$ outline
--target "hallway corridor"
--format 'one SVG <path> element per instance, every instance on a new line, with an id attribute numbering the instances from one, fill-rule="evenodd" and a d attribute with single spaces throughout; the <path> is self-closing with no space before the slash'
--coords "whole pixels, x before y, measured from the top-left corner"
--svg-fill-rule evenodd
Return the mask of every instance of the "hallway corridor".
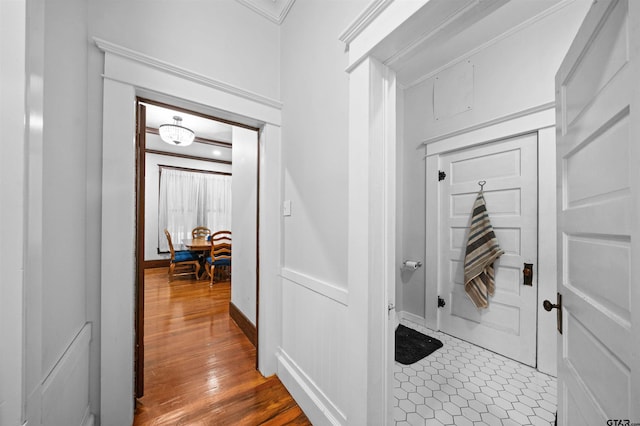
<path id="1" fill-rule="evenodd" d="M 217 283 L 210 288 L 208 280 L 175 280 L 169 284 L 165 267 L 145 270 L 145 394 L 137 402 L 134 422 L 135 426 L 188 425 L 193 426 L 216 425 L 279 425 L 283 424 L 310 425 L 309 421 L 276 376 L 265 378 L 255 368 L 256 350 L 229 316 L 230 282 Z"/>

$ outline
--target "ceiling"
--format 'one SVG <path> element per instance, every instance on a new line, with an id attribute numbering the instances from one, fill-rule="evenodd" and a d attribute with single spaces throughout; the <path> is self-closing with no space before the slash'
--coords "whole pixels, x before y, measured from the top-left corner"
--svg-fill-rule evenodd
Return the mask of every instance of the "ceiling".
<path id="1" fill-rule="evenodd" d="M 425 6 L 375 48 L 375 56 L 396 71 L 398 82 L 405 87 L 411 87 L 471 54 L 475 50 L 501 39 L 504 35 L 527 25 L 567 4 L 568 0 L 430 0 Z M 232 143 L 232 126 L 196 115 L 146 103 L 147 109 L 147 127 L 158 129 L 161 124 L 172 123 L 175 115 L 182 117 L 182 125 L 193 130 L 197 138 L 228 143 Z M 157 135 L 150 133 L 147 137 L 147 147 L 151 149 L 231 162 L 231 148 L 197 141 L 187 147 L 177 147 L 163 142 Z M 236 0 L 270 19 L 281 23 L 295 0 Z M 399 40 L 414 40 L 407 46 Z"/>
<path id="2" fill-rule="evenodd" d="M 418 83 L 466 57 L 475 50 L 501 39 L 504 35 L 534 22 L 549 13 L 567 4 L 567 0 L 431 0 L 421 9 L 376 48 L 376 55 L 381 61 L 395 70 L 398 81 L 403 87 L 409 87 Z M 399 40 L 413 40 L 408 46 Z M 399 51 L 398 45 L 407 46 Z"/>
<path id="3" fill-rule="evenodd" d="M 223 144 L 232 144 L 232 126 L 228 124 L 199 116 L 148 103 L 142 102 L 146 107 L 146 124 L 148 129 L 146 141 L 146 148 L 152 150 L 173 153 L 218 160 L 231 161 L 231 148 Z M 166 143 L 153 131 L 163 124 L 172 124 L 174 115 L 182 118 L 181 125 L 194 131 L 196 138 L 193 144 L 186 147 L 181 147 Z M 214 142 L 223 142 L 219 146 Z"/>

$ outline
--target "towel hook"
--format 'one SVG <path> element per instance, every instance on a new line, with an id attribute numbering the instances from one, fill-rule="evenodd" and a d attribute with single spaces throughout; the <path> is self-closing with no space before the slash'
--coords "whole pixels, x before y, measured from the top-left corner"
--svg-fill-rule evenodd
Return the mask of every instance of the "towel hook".
<path id="1" fill-rule="evenodd" d="M 478 184 L 480 187 L 480 191 L 483 191 L 483 188 L 486 183 L 486 181 L 484 180 L 482 180 L 478 182 Z"/>

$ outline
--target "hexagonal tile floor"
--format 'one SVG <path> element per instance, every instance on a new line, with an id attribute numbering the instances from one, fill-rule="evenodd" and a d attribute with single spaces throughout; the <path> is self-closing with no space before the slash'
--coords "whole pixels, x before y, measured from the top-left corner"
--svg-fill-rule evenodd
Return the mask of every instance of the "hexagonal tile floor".
<path id="1" fill-rule="evenodd" d="M 426 426 L 439 425 L 468 426 L 521 425 L 548 426 L 554 423 L 557 402 L 556 379 L 539 372 L 535 369 L 443 333 L 430 330 L 406 320 L 401 320 L 404 325 L 441 340 L 444 346 L 420 361 L 411 365 L 394 364 L 394 416 L 396 426 Z"/>

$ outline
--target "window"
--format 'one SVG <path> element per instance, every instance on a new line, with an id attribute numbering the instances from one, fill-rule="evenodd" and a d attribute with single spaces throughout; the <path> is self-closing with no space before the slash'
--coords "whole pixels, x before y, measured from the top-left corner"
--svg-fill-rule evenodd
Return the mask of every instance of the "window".
<path id="1" fill-rule="evenodd" d="M 160 166 L 160 175 L 158 247 L 160 252 L 165 252 L 169 251 L 167 240 L 164 236 L 164 229 L 168 229 L 176 250 L 184 239 L 191 238 L 191 230 L 197 226 L 204 226 L 210 229 L 212 233 L 220 230 L 231 230 L 231 176 L 208 171 L 188 171 L 162 166 Z"/>

